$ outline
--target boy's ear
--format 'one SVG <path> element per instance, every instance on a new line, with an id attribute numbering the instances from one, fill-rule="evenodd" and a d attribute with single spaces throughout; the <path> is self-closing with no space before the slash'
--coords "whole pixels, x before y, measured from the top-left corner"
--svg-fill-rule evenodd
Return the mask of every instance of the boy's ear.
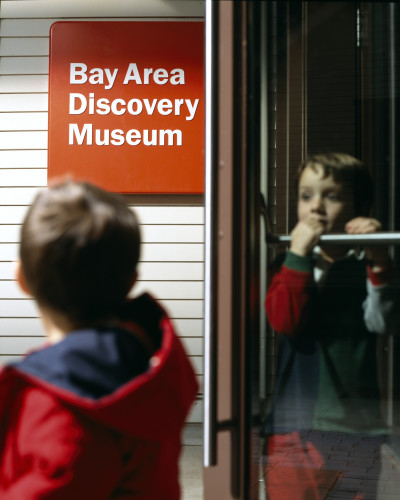
<path id="1" fill-rule="evenodd" d="M 29 295 L 31 295 L 31 294 L 28 287 L 26 283 L 25 277 L 22 270 L 22 266 L 20 261 L 18 261 L 16 267 L 16 278 L 19 285 L 23 292 Z"/>

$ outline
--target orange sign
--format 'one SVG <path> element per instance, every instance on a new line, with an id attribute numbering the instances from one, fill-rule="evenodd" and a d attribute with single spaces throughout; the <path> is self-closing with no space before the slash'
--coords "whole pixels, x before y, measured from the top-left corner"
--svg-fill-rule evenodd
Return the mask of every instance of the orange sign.
<path id="1" fill-rule="evenodd" d="M 50 34 L 48 179 L 70 174 L 73 178 L 90 181 L 108 190 L 124 193 L 202 193 L 204 189 L 203 172 L 204 150 L 204 101 L 203 22 L 140 21 L 128 22 L 58 22 L 52 25 Z"/>

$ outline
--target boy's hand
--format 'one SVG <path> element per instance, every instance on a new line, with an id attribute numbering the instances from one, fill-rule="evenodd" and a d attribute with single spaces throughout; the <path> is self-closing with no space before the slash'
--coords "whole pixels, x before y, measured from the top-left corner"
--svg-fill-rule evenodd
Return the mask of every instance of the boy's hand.
<path id="1" fill-rule="evenodd" d="M 295 254 L 302 256 L 308 255 L 317 244 L 321 235 L 324 232 L 326 224 L 324 218 L 316 214 L 312 214 L 297 223 L 291 233 L 291 240 L 290 251 Z"/>
<path id="2" fill-rule="evenodd" d="M 381 230 L 382 224 L 377 220 L 373 218 L 363 217 L 357 217 L 352 219 L 345 225 L 345 229 L 348 234 L 363 234 L 374 233 Z M 386 246 L 366 246 L 365 251 L 367 259 L 371 261 L 373 271 L 378 272 L 389 265 L 390 259 L 388 249 Z"/>

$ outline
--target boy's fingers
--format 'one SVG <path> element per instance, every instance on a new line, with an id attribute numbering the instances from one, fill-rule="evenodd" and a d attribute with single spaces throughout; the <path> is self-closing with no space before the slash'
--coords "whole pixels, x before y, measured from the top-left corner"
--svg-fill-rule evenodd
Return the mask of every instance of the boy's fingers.
<path id="1" fill-rule="evenodd" d="M 326 217 L 318 214 L 311 214 L 304 220 L 309 221 L 316 221 L 320 223 L 325 224 L 327 223 L 327 221 Z"/>
<path id="2" fill-rule="evenodd" d="M 357 217 L 348 222 L 345 226 L 346 232 L 350 234 L 359 234 L 370 233 L 378 231 L 382 228 L 381 223 L 377 219 L 362 217 Z"/>
<path id="3" fill-rule="evenodd" d="M 291 233 L 291 251 L 299 255 L 307 255 L 319 241 L 319 238 L 324 231 L 325 225 L 314 218 L 307 218 L 297 223 L 292 232 Z"/>
<path id="4" fill-rule="evenodd" d="M 315 234 L 316 233 L 320 235 L 324 231 L 325 225 L 321 222 L 315 219 L 307 219 L 303 221 L 304 225 L 309 229 Z"/>

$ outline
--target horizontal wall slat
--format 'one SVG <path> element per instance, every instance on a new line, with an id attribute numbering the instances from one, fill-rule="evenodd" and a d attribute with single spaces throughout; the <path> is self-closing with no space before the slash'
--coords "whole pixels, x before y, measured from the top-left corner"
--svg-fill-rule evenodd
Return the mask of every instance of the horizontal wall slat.
<path id="1" fill-rule="evenodd" d="M 10 299 L 22 299 L 27 297 L 22 291 L 16 281 L 0 281 L 0 297 L 6 297 Z"/>
<path id="2" fill-rule="evenodd" d="M 204 411 L 203 406 L 204 405 L 203 400 L 199 399 L 194 402 L 194 403 L 190 411 L 186 421 L 188 423 L 199 423 L 203 422 L 203 415 Z"/>
<path id="3" fill-rule="evenodd" d="M 165 293 L 161 291 L 158 297 L 165 306 L 169 308 L 169 302 L 164 299 L 181 298 L 186 286 L 187 286 L 190 294 L 195 296 L 193 298 L 203 299 L 202 290 L 203 283 L 183 282 L 153 282 L 155 286 L 153 291 L 150 286 L 152 282 L 144 282 L 143 290 L 136 289 L 134 296 L 145 291 L 150 292 L 156 297 L 157 284 L 164 289 Z M 180 335 L 184 335 L 187 337 L 201 337 L 203 333 L 203 322 L 202 318 L 175 318 L 174 322 Z M 21 291 L 16 281 L 0 281 L 0 296 L 9 299 L 26 299 L 27 295 Z M 24 335 L 23 330 L 21 330 L 18 335 Z M 192 293 L 197 291 L 197 293 Z"/>
<path id="4" fill-rule="evenodd" d="M 188 225 L 145 225 L 141 227 L 143 241 L 148 242 L 173 242 L 202 243 L 204 240 L 204 231 L 203 226 L 199 225 L 198 226 Z"/>
<path id="5" fill-rule="evenodd" d="M 203 207 L 181 207 L 167 206 L 165 207 L 134 207 L 138 215 L 141 224 L 204 224 L 204 211 Z"/>
<path id="6" fill-rule="evenodd" d="M 5 366 L 3 365 L 14 363 L 20 361 L 22 358 L 22 356 L 18 355 L 2 355 L 0 351 L 0 367 Z"/>
<path id="7" fill-rule="evenodd" d="M 96 2 L 82 2 L 82 0 L 66 0 L 62 1 L 46 0 L 21 0 L 17 1 L 9 0 L 2 0 L 2 5 L 1 16 L 4 18 L 35 18 L 58 17 L 76 17 L 78 13 L 81 18 L 93 16 L 95 10 L 96 17 L 137 16 L 149 16 L 166 17 L 189 16 L 204 16 L 204 1 L 171 0 L 167 2 L 163 0 L 147 0 L 144 2 L 132 2 L 132 0 L 115 0 L 111 2 L 103 0 L 96 0 Z"/>
<path id="8" fill-rule="evenodd" d="M 38 37 L 48 36 L 50 28 L 54 21 L 53 19 L 5 19 L 2 21 L 1 32 L 1 37 Z"/>
<path id="9" fill-rule="evenodd" d="M 199 338 L 192 338 L 182 337 L 181 340 L 185 348 L 185 349 L 189 355 L 197 356 L 202 355 L 203 351 L 203 340 Z"/>
<path id="10" fill-rule="evenodd" d="M 132 297 L 147 292 L 159 299 L 178 299 L 183 297 L 186 299 L 203 299 L 203 282 L 183 281 L 138 281 L 134 286 L 130 294 Z M 22 299 L 28 297 L 21 290 L 16 281 L 10 281 L 0 281 L 0 297 L 6 297 L 12 299 Z"/>
<path id="11" fill-rule="evenodd" d="M 176 244 L 172 243 L 170 244 L 146 243 L 141 245 L 141 253 L 140 262 L 203 262 L 203 244 Z M 17 260 L 19 246 L 15 243 L 0 243 L 0 261 Z"/>
<path id="12" fill-rule="evenodd" d="M 173 322 L 177 331 L 180 336 L 186 336 L 203 337 L 203 332 L 204 324 L 203 319 L 187 319 L 181 318 L 183 319 L 174 319 Z M 198 373 L 203 373 L 202 370 Z"/>
<path id="13" fill-rule="evenodd" d="M 38 130 L 42 131 L 48 129 L 48 114 L 44 112 L 20 113 L 0 113 L 0 131 L 17 131 Z"/>
<path id="14" fill-rule="evenodd" d="M 196 374 L 199 385 L 199 393 L 203 393 L 203 375 L 197 370 L 202 368 L 202 357 L 196 356 L 190 356 L 190 361 L 193 367 Z M 21 354 L 7 355 L 0 353 L 0 367 L 6 364 L 14 363 L 23 360 L 23 355 Z"/>
<path id="15" fill-rule="evenodd" d="M 0 149 L 46 149 L 48 141 L 47 140 L 47 132 L 39 131 L 34 131 L 24 132 L 19 131 L 15 132 L 0 132 Z"/>
<path id="16" fill-rule="evenodd" d="M 5 112 L 28 112 L 32 111 L 47 112 L 48 110 L 48 93 L 36 94 L 12 94 L 10 93 L 5 95 L 0 93 L 0 109 Z"/>
<path id="17" fill-rule="evenodd" d="M 30 349 L 41 346 L 46 342 L 45 336 L 18 337 L 8 336 L 0 336 L 0 352 L 8 354 L 24 354 Z M 189 356 L 202 356 L 202 339 L 192 338 L 181 338 L 182 342 Z"/>
<path id="18" fill-rule="evenodd" d="M 12 243 L 0 243 L 0 261 L 4 262 L 7 261 L 12 261 L 17 259 L 18 257 L 18 253 L 19 245 Z"/>
<path id="19" fill-rule="evenodd" d="M 203 244 L 188 244 L 184 243 L 178 244 L 171 243 L 167 244 L 151 243 L 146 243 L 141 245 L 141 255 L 140 260 L 143 262 L 152 262 L 167 261 L 171 262 L 176 261 L 183 262 L 187 261 L 192 262 L 202 262 L 204 257 L 203 252 Z"/>
<path id="20" fill-rule="evenodd" d="M 203 394 L 204 390 L 204 379 L 203 375 L 200 375 L 196 373 L 197 379 L 199 386 L 199 394 Z"/>
<path id="21" fill-rule="evenodd" d="M 19 236 L 21 229 L 21 224 L 5 224 L 0 226 L 0 260 L 11 260 L 3 258 L 5 254 L 8 254 L 11 250 L 15 256 L 18 252 L 17 244 L 19 241 Z M 7 243 L 7 247 L 3 246 Z"/>
<path id="22" fill-rule="evenodd" d="M 182 281 L 196 281 L 203 280 L 203 271 L 204 267 L 203 263 L 188 263 L 153 262 L 149 263 L 140 263 L 138 267 L 139 274 L 144 281 L 167 281 L 171 280 Z M 15 262 L 0 262 L 0 280 L 15 280 Z"/>
<path id="23" fill-rule="evenodd" d="M 0 352 L 4 354 L 23 354 L 32 349 L 37 348 L 43 346 L 46 340 L 44 336 L 40 337 L 12 337 L 0 336 Z"/>
<path id="24" fill-rule="evenodd" d="M 31 299 L 0 299 L 0 317 L 5 318 L 22 318 L 37 317 L 38 313 L 35 302 Z M 203 314 L 203 300 L 174 300 L 168 299 L 162 301 L 163 304 L 171 318 L 202 318 Z"/>
<path id="25" fill-rule="evenodd" d="M 1 335 L 8 336 L 44 336 L 44 330 L 41 322 L 38 317 L 32 318 L 25 318 L 0 318 L 0 329 Z M 203 320 L 197 319 L 173 319 L 174 325 L 179 336 L 191 337 L 202 337 Z M 202 373 L 202 368 L 199 366 L 199 373 Z"/>
<path id="26" fill-rule="evenodd" d="M 0 224 L 21 224 L 25 216 L 28 206 L 0 206 Z M 31 198 L 30 196 L 30 201 L 32 201 L 34 195 L 33 192 Z M 28 202 L 26 205 L 30 204 Z"/>
<path id="27" fill-rule="evenodd" d="M 178 299 L 183 297 L 187 299 L 203 299 L 203 282 L 183 281 L 165 281 L 161 282 L 157 281 L 138 281 L 134 287 L 132 292 L 135 296 L 146 291 L 159 299 Z M 1 289 L 1 282 L 0 284 L 0 291 Z"/>
<path id="28" fill-rule="evenodd" d="M 14 280 L 16 275 L 15 271 L 16 271 L 15 263 L 13 262 L 0 262 L 0 280 Z"/>
<path id="29" fill-rule="evenodd" d="M 145 224 L 154 225 L 176 225 L 180 224 L 187 225 L 199 225 L 203 224 L 203 207 L 186 207 L 166 206 L 162 207 L 156 206 L 139 206 L 132 207 L 138 215 L 139 223 L 143 225 Z M 24 205 L 30 205 L 34 196 L 37 194 L 39 188 L 25 188 L 9 188 L 0 190 L 0 197 L 3 205 L 9 205 L 13 206 Z M 12 223 L 22 223 L 22 217 L 18 220 L 11 219 L 7 222 Z M 24 212 L 24 208 L 19 207 L 22 214 Z M 5 222 L 2 222 L 0 213 L 0 224 Z M 0 210 L 5 207 L 0 206 Z"/>
<path id="30" fill-rule="evenodd" d="M 0 299 L 0 317 L 5 318 L 18 318 L 22 317 L 29 318 L 34 318 L 38 316 L 38 311 L 35 302 L 31 299 L 14 300 L 14 299 L 9 300 L 7 299 Z"/>
<path id="31" fill-rule="evenodd" d="M 5 214 L 5 221 L 3 222 L 2 215 L 3 209 L 8 210 L 12 208 L 12 206 L 18 206 L 20 214 L 25 214 L 26 206 L 30 205 L 38 192 L 40 188 L 23 187 L 13 188 L 5 188 L 0 186 L 0 199 L 2 200 L 3 206 L 0 207 L 0 224 L 5 222 L 14 223 L 22 223 L 22 216 L 20 219 L 16 220 L 13 219 L 13 215 L 18 213 L 18 210 L 14 211 L 10 211 L 11 218 L 7 219 L 7 214 Z"/>
<path id="32" fill-rule="evenodd" d="M 198 225 L 203 223 L 203 214 L 204 212 L 202 207 L 177 207 L 173 206 L 157 207 L 152 206 L 148 207 L 133 207 L 138 216 L 140 224 L 168 225 L 189 224 Z M 15 188 L 13 189 L 0 189 L 0 195 L 3 205 L 11 205 L 8 207 L 4 206 L 0 206 L 0 224 L 4 223 L 17 224 L 22 222 L 26 209 L 25 205 L 31 204 L 33 198 L 39 189 L 29 188 Z M 7 212 L 10 209 L 9 217 L 7 219 Z"/>
<path id="33" fill-rule="evenodd" d="M 31 186 L 39 186 L 43 187 L 47 186 L 47 169 L 2 169 L 0 165 L 0 187 Z"/>
<path id="34" fill-rule="evenodd" d="M 203 374 L 203 361 L 202 357 L 198 356 L 192 356 L 190 360 L 192 365 L 194 369 L 197 374 Z"/>
<path id="35" fill-rule="evenodd" d="M 44 92 L 48 91 L 48 75 L 35 75 L 4 75 L 0 76 L 0 93 L 21 93 Z"/>
<path id="36" fill-rule="evenodd" d="M 27 57 L 17 57 L 9 56 L 0 58 L 0 75 L 27 75 L 40 74 L 47 75 L 49 71 L 49 56 Z"/>
<path id="37" fill-rule="evenodd" d="M 188 224 L 197 225 L 203 223 L 203 207 L 179 207 L 168 206 L 164 207 L 133 207 L 138 216 L 140 224 L 169 225 Z M 26 209 L 25 205 L 31 204 L 33 198 L 37 193 L 39 189 L 31 188 L 15 188 L 11 189 L 0 189 L 0 195 L 3 205 L 10 205 L 10 207 L 0 206 L 0 224 L 4 223 L 17 224 L 22 222 Z M 3 216 L 7 216 L 6 211 L 13 208 L 7 220 L 3 220 Z"/>
<path id="38" fill-rule="evenodd" d="M 47 150 L 12 150 L 10 151 L 0 151 L 0 166 L 3 168 L 47 168 Z"/>
<path id="39" fill-rule="evenodd" d="M 41 18 L 24 19 L 14 18 L 7 18 L 2 21 L 1 31 L 2 37 L 44 37 L 49 36 L 51 26 L 54 22 L 61 21 L 77 21 L 76 17 L 68 17 L 62 16 L 62 18 L 58 19 L 54 17 L 49 19 Z M 117 17 L 113 16 L 112 21 L 127 22 L 131 21 L 140 22 L 148 20 L 149 21 L 154 19 L 151 17 L 135 17 L 133 14 L 125 17 Z M 85 17 L 84 21 L 106 21 L 109 20 L 102 17 Z M 175 18 L 174 21 L 190 21 L 192 18 Z M 167 22 L 171 19 L 164 19 Z M 163 20 L 161 17 L 157 20 Z M 100 0 L 96 0 L 98 4 Z M 191 1 L 193 5 L 195 2 Z M 76 11 L 74 13 L 76 16 Z"/>
<path id="40" fill-rule="evenodd" d="M 36 318 L 0 318 L 0 331 L 2 336 L 20 336 L 24 337 L 29 336 L 44 336 L 45 332 L 40 320 L 37 316 Z M 27 348 L 25 348 L 22 353 L 26 352 Z"/>
<path id="41" fill-rule="evenodd" d="M 1 36 L 5 38 L 10 37 L 45 37 L 49 36 L 50 29 L 52 24 L 58 21 L 73 21 L 82 20 L 75 17 L 66 17 L 64 16 L 59 19 L 55 18 L 47 19 L 42 18 L 24 19 L 3 19 L 1 26 Z M 113 16 L 112 21 L 127 22 L 133 21 L 136 22 L 150 21 L 154 20 L 153 16 L 143 17 L 136 17 L 133 14 L 125 17 L 117 17 Z M 179 21 L 186 22 L 203 20 L 204 9 L 200 9 L 202 13 L 198 14 L 192 14 L 198 19 L 191 17 L 175 17 L 172 19 L 168 19 L 158 18 L 157 20 L 168 22 L 169 21 Z M 102 17 L 85 17 L 84 21 L 107 21 L 109 20 Z M 193 6 L 196 2 L 191 0 Z"/>
<path id="42" fill-rule="evenodd" d="M 190 356 L 190 361 L 197 376 L 200 387 L 199 393 L 203 392 L 202 391 L 202 387 L 203 377 L 202 373 L 198 371 L 198 367 L 200 370 L 202 366 L 202 357 L 196 356 Z M 24 356 L 23 356 L 26 352 L 19 354 L 8 355 L 4 354 L 0 350 L 0 367 L 6 364 L 17 362 L 22 360 Z"/>
<path id="43" fill-rule="evenodd" d="M 204 267 L 203 263 L 161 263 L 153 262 L 151 263 L 141 263 L 138 268 L 139 276 L 144 280 L 148 281 L 159 280 L 164 281 L 173 280 L 184 281 L 203 280 L 204 276 Z"/>
<path id="44" fill-rule="evenodd" d="M 204 238 L 202 226 L 178 225 L 165 226 L 163 225 L 141 225 L 141 235 L 143 243 L 203 243 Z M 21 226 L 17 224 L 8 224 L 0 226 L 0 243 L 15 243 L 19 242 L 19 237 Z M 2 171 L 0 169 L 0 177 Z"/>
<path id="45" fill-rule="evenodd" d="M 72 17 L 68 19 L 63 17 L 62 19 L 52 18 L 15 19 L 3 19 L 1 27 L 1 37 L 45 37 L 49 36 L 50 29 L 52 24 L 60 20 L 65 21 L 71 20 L 74 21 L 77 19 Z M 101 18 L 94 18 L 92 17 L 84 20 L 104 20 Z M 126 18 L 115 19 L 115 20 L 126 21 Z"/>
<path id="46" fill-rule="evenodd" d="M 172 318 L 195 318 L 199 319 L 203 318 L 203 300 L 163 300 L 162 303 L 166 309 L 168 314 Z M 180 334 L 183 335 L 183 332 Z"/>
<path id="47" fill-rule="evenodd" d="M 34 37 L 30 38 L 29 37 L 25 38 L 3 38 L 0 47 L 0 56 L 49 56 L 49 41 L 48 37 Z"/>

